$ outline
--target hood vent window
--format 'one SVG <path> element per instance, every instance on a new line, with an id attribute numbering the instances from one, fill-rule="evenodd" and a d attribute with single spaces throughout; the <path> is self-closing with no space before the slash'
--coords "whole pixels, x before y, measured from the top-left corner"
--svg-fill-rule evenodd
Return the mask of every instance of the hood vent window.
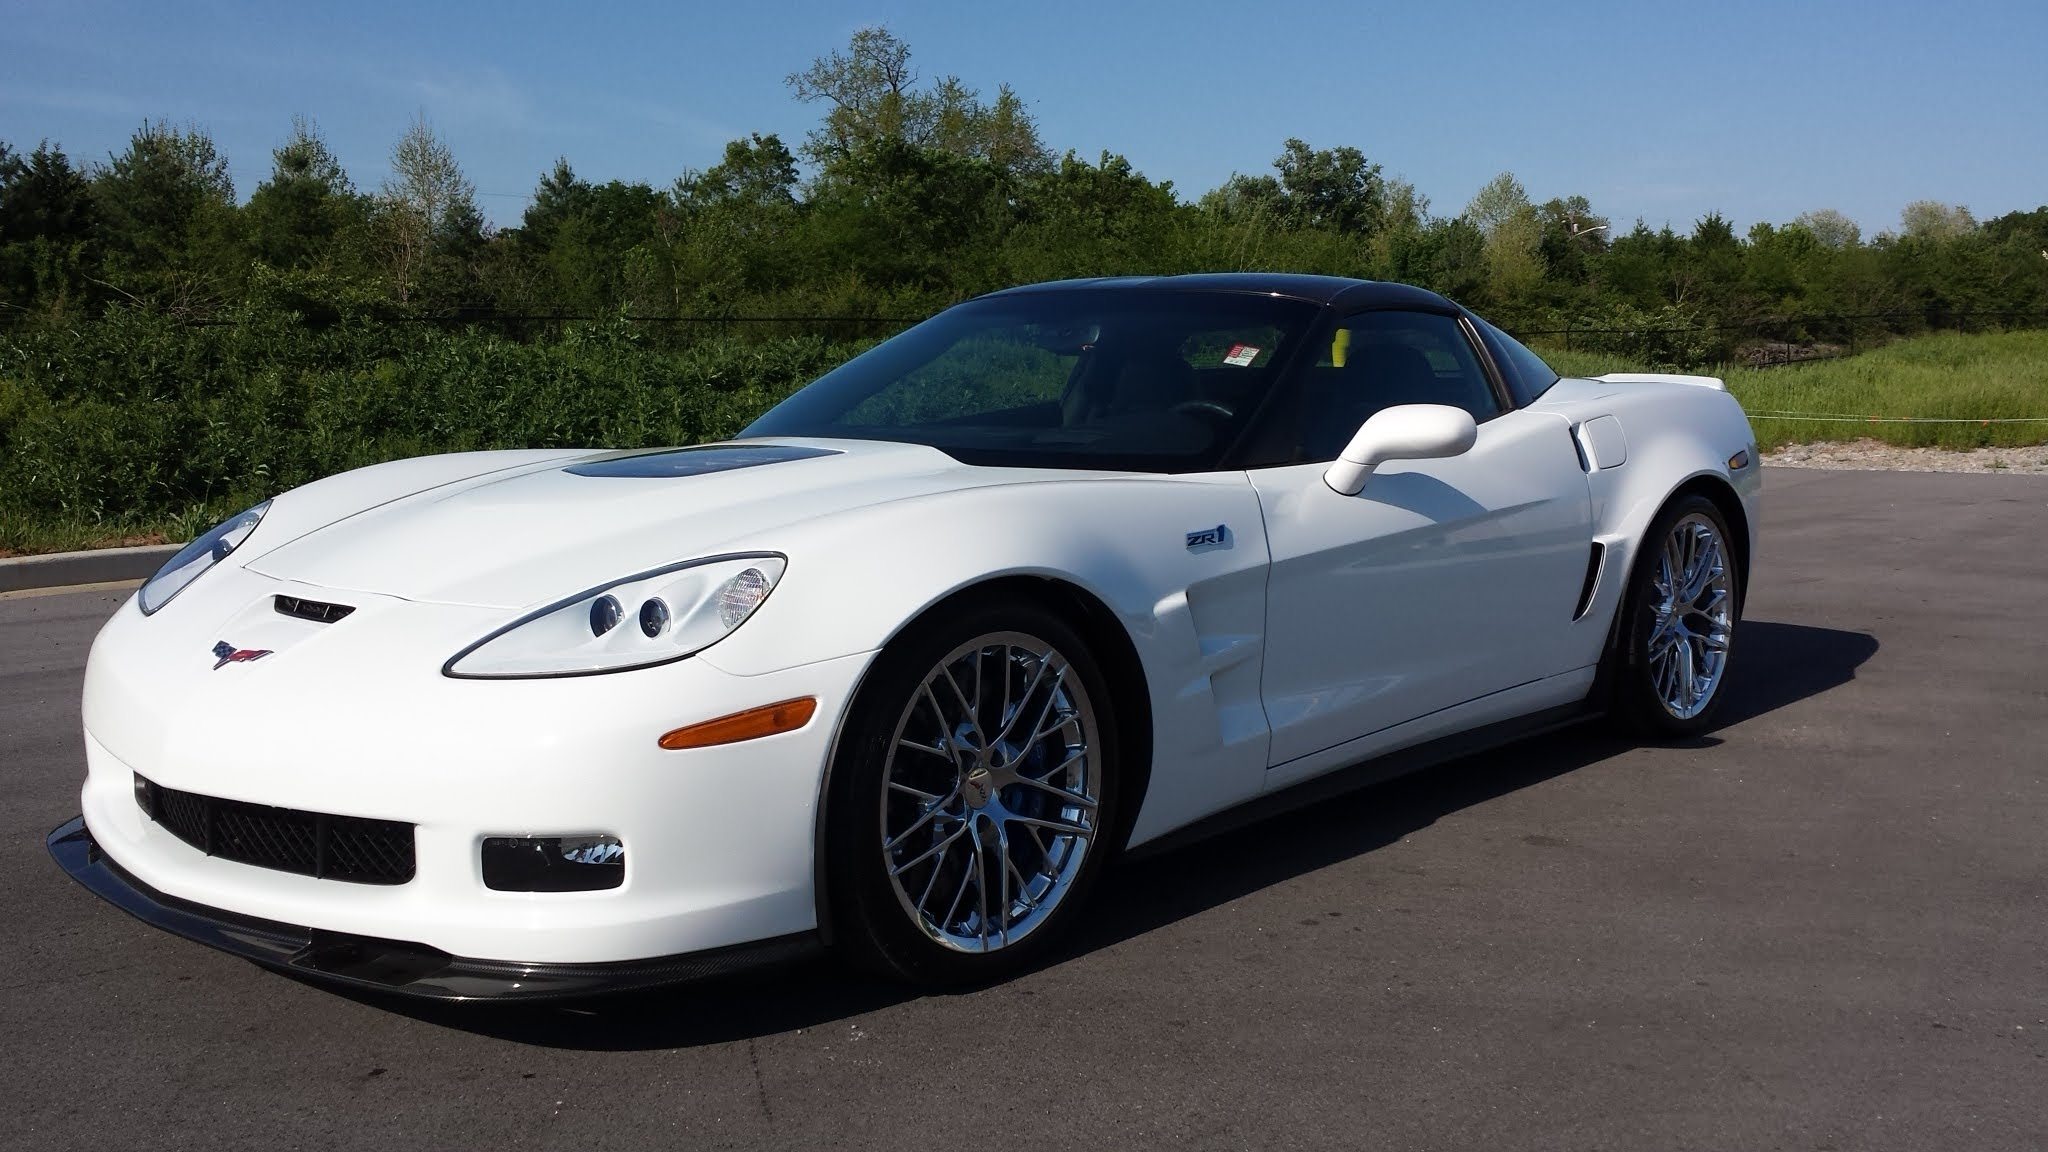
<path id="1" fill-rule="evenodd" d="M 724 444 L 613 455 L 566 466 L 565 471 L 576 476 L 618 478 L 674 478 L 700 475 L 839 454 L 836 450 L 802 446 L 770 444 Z"/>
<path id="2" fill-rule="evenodd" d="M 354 606 L 322 602 L 276 594 L 273 599 L 275 611 L 280 614 L 322 623 L 332 623 L 344 618 L 355 610 Z"/>

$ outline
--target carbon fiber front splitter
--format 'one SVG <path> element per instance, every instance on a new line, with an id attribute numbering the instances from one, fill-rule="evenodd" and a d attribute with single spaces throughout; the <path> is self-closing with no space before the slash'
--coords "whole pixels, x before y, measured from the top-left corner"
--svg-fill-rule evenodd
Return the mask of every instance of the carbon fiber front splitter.
<path id="1" fill-rule="evenodd" d="M 822 947 L 815 934 L 805 933 L 712 950 L 636 960 L 590 964 L 526 963 L 458 957 L 422 944 L 338 933 L 249 917 L 162 894 L 124 870 L 99 848 L 80 816 L 51 831 L 46 842 L 53 859 L 75 880 L 120 909 L 160 929 L 269 967 L 339 984 L 437 1000 L 561 1000 L 677 983 L 790 961 L 810 954 Z"/>

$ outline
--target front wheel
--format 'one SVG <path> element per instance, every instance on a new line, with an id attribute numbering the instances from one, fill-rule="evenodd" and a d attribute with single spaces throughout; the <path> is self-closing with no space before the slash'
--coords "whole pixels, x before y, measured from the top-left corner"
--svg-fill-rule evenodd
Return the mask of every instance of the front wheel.
<path id="1" fill-rule="evenodd" d="M 869 966 L 918 983 L 954 984 L 999 978 L 1019 968 L 1060 934 L 1102 866 L 1117 813 L 1117 735 L 1107 684 L 1083 641 L 1060 617 L 1031 604 L 966 605 L 919 623 L 882 653 L 853 704 L 828 793 L 827 846 L 836 937 Z"/>
<path id="2" fill-rule="evenodd" d="M 1728 526 L 1717 505 L 1703 496 L 1689 494 L 1664 508 L 1646 536 L 1643 551 L 1633 568 L 1624 603 L 1617 650 L 1611 655 L 1617 673 L 1615 706 L 1620 719 L 1638 731 L 1653 735 L 1690 736 L 1710 727 L 1724 697 L 1740 603 L 1740 573 Z"/>

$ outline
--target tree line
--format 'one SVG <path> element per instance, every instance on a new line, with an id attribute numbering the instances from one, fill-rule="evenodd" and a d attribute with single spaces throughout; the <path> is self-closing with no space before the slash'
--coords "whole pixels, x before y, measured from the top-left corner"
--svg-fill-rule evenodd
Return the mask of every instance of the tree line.
<path id="1" fill-rule="evenodd" d="M 1505 171 L 1450 214 L 1357 148 L 1287 140 L 1269 168 L 1189 199 L 1111 152 L 1090 160 L 1045 143 L 1026 102 L 1006 85 L 987 97 L 955 76 L 921 79 L 903 40 L 876 27 L 786 79 L 794 97 L 821 109 L 819 125 L 793 148 L 772 133 L 732 141 L 710 168 L 684 172 L 670 185 L 583 179 L 564 158 L 541 176 L 517 224 L 490 227 L 454 153 L 423 118 L 403 132 L 380 188 L 357 188 L 310 120 L 295 119 L 264 177 L 242 201 L 225 160 L 203 128 L 150 121 L 105 162 L 82 164 L 48 141 L 25 150 L 0 142 L 0 312 L 18 323 L 89 321 L 126 308 L 199 323 L 237 320 L 252 309 L 285 312 L 315 325 L 353 319 L 515 324 L 542 318 L 918 317 L 980 292 L 1021 282 L 1090 275 L 1260 268 L 1410 281 L 1442 292 L 1527 333 L 1579 328 L 1711 332 L 1789 318 L 1796 335 L 1830 339 L 1846 321 L 1906 332 L 1964 313 L 1990 318 L 2048 315 L 2048 206 L 1980 222 L 1964 207 L 1927 201 L 1906 206 L 1897 227 L 1867 237 L 1843 214 L 1825 208 L 1740 233 L 1715 213 L 1682 230 L 1616 225 L 1579 194 L 1536 201 Z M 1729 350 L 1712 341 L 1661 356 L 1683 361 Z"/>

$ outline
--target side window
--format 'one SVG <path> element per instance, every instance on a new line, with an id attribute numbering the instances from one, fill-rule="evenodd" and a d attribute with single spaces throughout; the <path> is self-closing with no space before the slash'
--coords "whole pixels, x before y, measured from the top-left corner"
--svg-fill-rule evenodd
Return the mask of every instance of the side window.
<path id="1" fill-rule="evenodd" d="M 1500 413 L 1500 404 L 1463 329 L 1454 318 L 1436 314 L 1398 311 L 1371 311 L 1342 320 L 1315 365 L 1307 369 L 1299 385 L 1293 461 L 1320 462 L 1333 460 L 1367 418 L 1382 409 L 1403 404 L 1428 403 L 1462 407 L 1482 422 Z"/>
<path id="2" fill-rule="evenodd" d="M 1518 404 L 1530 404 L 1559 379 L 1559 374 L 1535 353 L 1491 324 L 1474 317 L 1476 325 L 1503 374 L 1507 379 Z"/>

